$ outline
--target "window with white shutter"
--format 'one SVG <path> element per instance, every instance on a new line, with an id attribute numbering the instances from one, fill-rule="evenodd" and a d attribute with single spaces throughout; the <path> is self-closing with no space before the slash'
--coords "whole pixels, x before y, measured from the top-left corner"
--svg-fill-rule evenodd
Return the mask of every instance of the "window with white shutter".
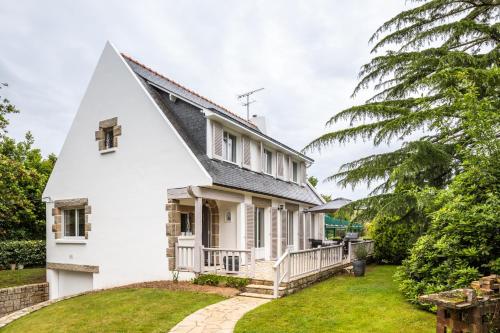
<path id="1" fill-rule="evenodd" d="M 212 134 L 213 138 L 212 143 L 212 155 L 217 158 L 222 159 L 223 157 L 223 129 L 221 125 L 219 123 L 213 122 L 212 129 Z"/>
<path id="2" fill-rule="evenodd" d="M 223 159 L 230 162 L 236 163 L 236 153 L 237 141 L 236 136 L 226 131 L 223 131 Z"/>
<path id="3" fill-rule="evenodd" d="M 305 228 L 304 237 L 305 247 L 303 248 L 307 249 L 310 248 L 310 243 L 311 233 L 310 235 L 311 227 L 311 215 L 310 213 L 306 213 L 305 216 L 305 223 L 304 221 Z"/>
<path id="4" fill-rule="evenodd" d="M 248 204 L 245 205 L 246 213 L 246 248 L 249 249 L 255 247 L 255 238 L 254 219 L 255 219 L 254 212 L 254 205 Z"/>
<path id="5" fill-rule="evenodd" d="M 280 241 L 281 245 L 281 253 L 279 254 L 283 254 L 286 251 L 288 244 L 292 244 L 294 243 L 289 243 L 289 238 L 288 229 L 289 231 L 288 222 L 288 214 L 291 213 L 293 214 L 293 212 L 289 212 L 285 209 L 281 209 L 281 221 L 280 225 L 281 237 Z M 293 230 L 291 230 L 292 236 L 293 239 Z"/>
<path id="6" fill-rule="evenodd" d="M 242 157 L 243 155 L 242 162 L 242 166 L 249 169 L 251 168 L 251 145 L 250 138 L 246 136 L 242 136 Z"/>
<path id="7" fill-rule="evenodd" d="M 291 180 L 296 183 L 298 183 L 299 177 L 299 165 L 297 162 L 293 161 L 291 163 Z"/>
<path id="8" fill-rule="evenodd" d="M 272 175 L 273 171 L 272 164 L 272 156 L 273 156 L 272 152 L 266 149 L 263 149 L 263 169 L 264 173 L 271 175 Z"/>
<path id="9" fill-rule="evenodd" d="M 277 167 L 277 177 L 282 178 L 284 177 L 284 157 L 283 153 L 278 152 L 276 153 Z"/>
<path id="10" fill-rule="evenodd" d="M 304 213 L 302 212 L 299 213 L 298 230 L 298 237 L 299 241 L 298 248 L 299 250 L 303 250 L 304 248 Z"/>
<path id="11" fill-rule="evenodd" d="M 271 257 L 273 258 L 277 258 L 278 256 L 278 209 L 273 207 L 272 209 L 271 207 Z"/>
<path id="12" fill-rule="evenodd" d="M 300 180 L 301 184 L 305 185 L 307 180 L 307 174 L 306 167 L 305 163 L 301 163 L 300 167 L 301 171 L 301 178 Z"/>

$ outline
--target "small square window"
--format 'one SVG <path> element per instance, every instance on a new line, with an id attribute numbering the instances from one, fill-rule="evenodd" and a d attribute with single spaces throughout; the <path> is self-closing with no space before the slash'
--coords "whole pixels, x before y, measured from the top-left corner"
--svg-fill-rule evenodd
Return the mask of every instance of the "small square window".
<path id="1" fill-rule="evenodd" d="M 98 129 L 95 133 L 95 140 L 98 141 L 98 147 L 100 152 L 102 153 L 114 152 L 118 145 L 118 137 L 121 136 L 121 125 L 118 125 L 118 117 L 112 118 L 100 121 Z"/>
<path id="2" fill-rule="evenodd" d="M 64 225 L 64 237 L 85 237 L 85 208 L 79 208 L 77 209 L 65 209 L 63 214 L 64 222 L 63 227 Z"/>

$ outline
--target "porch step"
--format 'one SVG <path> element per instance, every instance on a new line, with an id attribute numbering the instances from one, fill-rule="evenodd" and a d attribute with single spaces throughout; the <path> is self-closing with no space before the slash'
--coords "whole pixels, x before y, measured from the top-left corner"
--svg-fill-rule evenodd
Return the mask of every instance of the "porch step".
<path id="1" fill-rule="evenodd" d="M 266 285 L 250 284 L 245 287 L 245 292 L 255 294 L 269 295 L 273 295 L 274 293 L 274 287 L 272 286 Z M 277 289 L 280 296 L 281 296 L 285 293 L 286 289 L 285 287 L 281 286 Z"/>
<path id="2" fill-rule="evenodd" d="M 274 286 L 264 285 L 250 284 L 245 287 L 246 292 L 268 294 L 272 295 L 274 291 Z M 278 289 L 279 292 L 285 291 L 287 289 L 284 287 L 280 286 Z"/>
<path id="3" fill-rule="evenodd" d="M 273 295 L 266 294 L 254 293 L 249 292 L 245 292 L 238 295 L 240 296 L 249 297 L 265 299 L 274 299 Z"/>
<path id="4" fill-rule="evenodd" d="M 255 285 L 262 285 L 273 286 L 273 281 L 266 280 L 254 279 L 250 279 L 250 284 Z"/>

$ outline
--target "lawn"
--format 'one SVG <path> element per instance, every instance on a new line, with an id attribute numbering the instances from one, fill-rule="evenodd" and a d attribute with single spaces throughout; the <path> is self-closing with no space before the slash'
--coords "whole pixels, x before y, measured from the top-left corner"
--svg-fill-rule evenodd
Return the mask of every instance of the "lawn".
<path id="1" fill-rule="evenodd" d="M 223 300 L 222 296 L 211 294 L 148 288 L 138 288 L 134 289 L 116 289 L 80 296 L 59 302 L 32 313 L 13 322 L 0 330 L 1 333 L 20 332 L 76 332 L 80 333 L 91 332 L 166 332 L 185 317 L 191 313 L 210 304 Z"/>
<path id="2" fill-rule="evenodd" d="M 0 270 L 0 288 L 4 288 L 21 285 L 39 283 L 46 281 L 46 274 L 45 268 L 28 268 L 20 270 Z"/>
<path id="3" fill-rule="evenodd" d="M 392 278 L 396 268 L 392 266 L 372 266 L 368 268 L 366 276 L 362 278 L 355 278 L 351 276 L 341 276 L 335 277 L 303 290 L 295 294 L 273 301 L 255 309 L 244 316 L 237 324 L 235 332 L 240 333 L 257 332 L 261 333 L 270 332 L 274 333 L 283 332 L 293 333 L 298 332 L 367 332 L 374 333 L 378 332 L 389 333 L 397 332 L 414 333 L 435 332 L 435 315 L 420 310 L 406 302 L 399 292 Z"/>

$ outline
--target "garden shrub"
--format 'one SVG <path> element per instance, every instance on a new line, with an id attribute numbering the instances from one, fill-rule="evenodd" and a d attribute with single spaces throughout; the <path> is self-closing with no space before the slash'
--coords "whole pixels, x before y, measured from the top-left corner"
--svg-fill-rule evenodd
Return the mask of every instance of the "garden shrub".
<path id="1" fill-rule="evenodd" d="M 500 273 L 500 184 L 499 179 L 500 171 L 499 162 L 481 164 L 466 171 L 456 177 L 448 189 L 444 190 L 437 196 L 436 201 L 440 208 L 435 212 L 431 214 L 432 219 L 429 231 L 425 236 L 420 237 L 410 252 L 409 256 L 398 270 L 396 276 L 401 290 L 409 300 L 416 302 L 419 295 L 431 293 L 468 286 L 470 282 L 483 275 L 496 274 Z M 493 157 L 491 161 L 497 160 Z"/>
<path id="2" fill-rule="evenodd" d="M 222 281 L 222 276 L 210 274 L 203 274 L 198 276 L 193 279 L 193 283 L 199 285 L 203 285 L 218 286 Z"/>
<path id="3" fill-rule="evenodd" d="M 421 217 L 415 218 L 411 214 L 402 218 L 398 216 L 390 217 L 386 215 L 379 216 L 372 222 L 370 231 L 373 240 L 375 241 L 374 254 L 375 259 L 380 262 L 395 264 L 400 264 L 409 254 L 410 250 L 420 236 L 424 234 L 426 230 L 426 220 Z"/>
<path id="4" fill-rule="evenodd" d="M 0 242 L 0 268 L 7 268 L 11 263 L 23 264 L 26 266 L 31 266 L 36 267 L 45 266 L 46 260 L 46 250 L 45 241 L 39 240 L 24 240 L 20 241 L 4 241 Z"/>
<path id="5" fill-rule="evenodd" d="M 248 284 L 250 280 L 246 278 L 241 278 L 228 276 L 224 276 L 211 274 L 205 274 L 195 277 L 192 282 L 195 284 L 200 285 L 220 286 L 224 286 L 233 288 L 240 289 L 244 288 Z"/>
<path id="6" fill-rule="evenodd" d="M 237 289 L 242 289 L 247 285 L 248 285 L 250 280 L 246 278 L 226 277 L 225 280 L 225 285 L 228 287 L 236 288 Z"/>

